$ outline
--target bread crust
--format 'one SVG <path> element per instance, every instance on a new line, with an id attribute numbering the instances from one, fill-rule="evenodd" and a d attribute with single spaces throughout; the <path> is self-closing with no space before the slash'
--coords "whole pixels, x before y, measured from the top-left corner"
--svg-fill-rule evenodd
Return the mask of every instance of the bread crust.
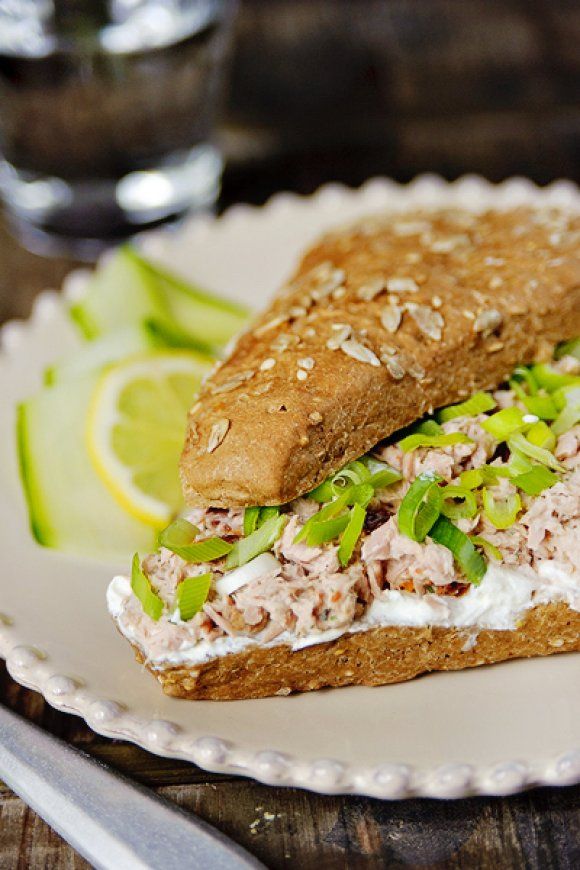
<path id="1" fill-rule="evenodd" d="M 549 655 L 562 652 L 580 651 L 580 614 L 563 603 L 550 603 L 529 609 L 517 630 L 477 630 L 472 628 L 402 627 L 386 627 L 345 635 L 335 640 L 293 652 L 289 646 L 255 647 L 241 653 L 227 655 L 194 667 L 156 667 L 147 662 L 139 648 L 133 646 L 137 660 L 145 665 L 161 684 L 166 694 L 178 698 L 194 700 L 236 700 L 258 698 L 350 685 L 377 686 L 405 681 L 427 672 L 457 670 L 519 658 Z"/>
<path id="2" fill-rule="evenodd" d="M 180 468 L 187 503 L 199 506 L 230 507 L 284 503 L 308 491 L 348 461 L 357 458 L 382 439 L 437 407 L 459 401 L 478 389 L 497 387 L 517 364 L 544 357 L 556 342 L 580 334 L 580 218 L 524 209 L 473 216 L 465 212 L 416 213 L 371 220 L 327 235 L 307 252 L 295 275 L 268 309 L 240 339 L 229 359 L 211 376 L 191 414 Z M 371 350 L 376 364 L 351 357 L 344 349 L 327 347 L 341 324 L 349 326 L 356 344 Z M 403 311 L 400 325 L 393 334 L 383 326 L 382 310 L 391 303 Z M 420 312 L 405 309 L 406 303 L 420 305 Z M 443 326 L 440 341 L 436 336 L 438 323 Z"/>

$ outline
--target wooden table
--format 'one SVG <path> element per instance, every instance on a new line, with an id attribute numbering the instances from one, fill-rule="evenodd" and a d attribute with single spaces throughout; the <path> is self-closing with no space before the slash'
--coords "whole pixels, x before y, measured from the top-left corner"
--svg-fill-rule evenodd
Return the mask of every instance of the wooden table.
<path id="1" fill-rule="evenodd" d="M 202 817 L 253 852 L 269 867 L 313 868 L 426 867 L 449 868 L 529 868 L 566 870 L 580 866 L 580 788 L 542 789 L 507 799 L 476 799 L 446 802 L 419 800 L 393 803 L 358 797 L 322 797 L 295 789 L 271 788 L 244 779 L 207 773 L 190 764 L 158 758 L 130 744 L 97 736 L 80 719 L 54 711 L 40 696 L 13 683 L 0 662 L 0 700 L 53 733 Z M 0 782 L 0 869 L 5 870 L 78 868 L 89 866 Z M 0 220 L 0 322 L 14 316 L 27 316 L 35 293 L 46 287 L 57 287 L 73 262 L 65 259 L 44 259 L 23 251 Z M 234 171 L 226 177 L 224 202 L 233 201 L 239 189 L 239 175 Z M 261 197 L 253 186 L 255 200 Z M 244 175 L 244 185 L 252 186 Z"/>

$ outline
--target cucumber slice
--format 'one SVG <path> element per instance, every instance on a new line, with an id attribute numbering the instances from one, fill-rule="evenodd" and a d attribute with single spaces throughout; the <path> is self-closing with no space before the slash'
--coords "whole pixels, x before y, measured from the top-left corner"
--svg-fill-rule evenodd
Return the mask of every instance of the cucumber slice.
<path id="1" fill-rule="evenodd" d="M 152 528 L 134 519 L 122 510 L 94 471 L 85 446 L 85 430 L 88 407 L 97 377 L 88 376 L 46 389 L 18 406 L 17 435 L 21 475 L 29 509 L 31 530 L 39 543 L 62 551 L 112 560 L 127 559 L 129 554 L 137 549 L 147 551 L 155 548 L 155 533 Z"/>
<path id="2" fill-rule="evenodd" d="M 70 315 L 80 329 L 84 337 L 91 340 L 122 327 L 143 323 L 153 330 L 170 346 L 190 347 L 207 354 L 216 355 L 216 349 L 222 346 L 247 323 L 248 313 L 243 307 L 203 291 L 144 259 L 129 247 L 122 247 L 102 267 L 97 269 L 82 300 L 70 307 Z"/>
<path id="3" fill-rule="evenodd" d="M 129 248 L 124 247 L 117 250 L 105 264 L 95 271 L 83 299 L 70 307 L 70 314 L 85 338 L 92 340 L 106 333 L 129 325 L 133 325 L 151 317 L 166 317 L 166 309 L 156 288 L 155 282 L 143 267 L 139 259 L 133 256 Z"/>
<path id="4" fill-rule="evenodd" d="M 68 355 L 47 368 L 44 373 L 44 381 L 46 386 L 51 386 L 73 378 L 81 378 L 98 371 L 106 365 L 119 360 L 126 356 L 157 348 L 166 344 L 162 337 L 147 324 L 126 327 L 112 332 L 94 341 L 83 345 L 72 355 Z"/>
<path id="5" fill-rule="evenodd" d="M 183 331 L 205 342 L 219 347 L 225 344 L 248 323 L 249 311 L 242 306 L 209 293 L 171 273 L 158 265 L 144 259 L 132 251 L 133 258 L 140 263 L 143 269 L 155 282 L 170 319 Z"/>

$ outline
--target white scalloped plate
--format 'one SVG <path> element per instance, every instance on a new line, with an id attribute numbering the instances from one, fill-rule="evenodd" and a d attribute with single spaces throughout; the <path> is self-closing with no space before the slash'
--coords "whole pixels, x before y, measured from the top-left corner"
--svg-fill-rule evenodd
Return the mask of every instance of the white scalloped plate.
<path id="1" fill-rule="evenodd" d="M 131 740 L 154 753 L 190 760 L 209 770 L 247 775 L 267 783 L 293 785 L 324 793 L 356 793 L 388 798 L 423 796 L 450 798 L 475 794 L 508 794 L 536 784 L 563 785 L 580 782 L 580 656 L 564 655 L 454 673 L 432 675 L 405 684 L 381 688 L 347 688 L 292 697 L 230 703 L 186 702 L 164 697 L 155 680 L 135 664 L 130 650 L 109 621 L 104 602 L 105 588 L 115 567 L 71 557 L 37 547 L 29 535 L 14 450 L 13 427 L 15 401 L 37 389 L 44 366 L 77 342 L 57 294 L 41 295 L 28 322 L 5 325 L 0 360 L 0 650 L 14 679 L 42 693 L 53 706 L 82 716 L 99 734 Z M 308 199 L 281 193 L 261 209 L 237 206 L 218 219 L 192 220 L 173 233 L 160 233 L 143 242 L 147 251 L 215 290 L 259 306 L 290 270 L 301 248 L 326 227 L 379 209 L 455 203 L 473 208 L 539 201 L 578 209 L 580 197 L 574 186 L 563 181 L 541 191 L 522 179 L 495 187 L 471 177 L 450 185 L 430 176 L 403 187 L 377 179 L 354 191 L 328 185 Z M 76 275 L 69 283 L 68 293 L 82 292 L 83 276 Z"/>

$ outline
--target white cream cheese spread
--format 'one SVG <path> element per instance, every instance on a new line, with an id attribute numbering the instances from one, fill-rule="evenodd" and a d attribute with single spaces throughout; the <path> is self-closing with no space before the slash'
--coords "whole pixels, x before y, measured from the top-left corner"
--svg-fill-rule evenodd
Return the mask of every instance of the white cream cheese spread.
<path id="1" fill-rule="evenodd" d="M 242 652 L 253 646 L 271 647 L 283 644 L 291 646 L 294 651 L 317 644 L 331 641 L 347 633 L 359 632 L 381 627 L 396 626 L 514 630 L 527 610 L 537 605 L 553 602 L 564 602 L 572 609 L 580 611 L 580 571 L 568 572 L 555 562 L 545 561 L 540 563 L 537 571 L 530 568 L 512 569 L 491 564 L 480 585 L 471 587 L 465 594 L 459 597 L 386 590 L 372 602 L 363 617 L 344 629 L 331 629 L 300 637 L 285 631 L 270 642 L 261 642 L 259 634 L 252 637 L 240 636 L 225 636 L 209 641 L 182 644 L 180 648 L 153 655 L 147 647 L 147 638 L 123 617 L 125 608 L 132 595 L 129 579 L 123 576 L 114 577 L 108 588 L 107 599 L 109 612 L 127 639 L 139 647 L 151 666 L 194 666 L 225 655 Z"/>

